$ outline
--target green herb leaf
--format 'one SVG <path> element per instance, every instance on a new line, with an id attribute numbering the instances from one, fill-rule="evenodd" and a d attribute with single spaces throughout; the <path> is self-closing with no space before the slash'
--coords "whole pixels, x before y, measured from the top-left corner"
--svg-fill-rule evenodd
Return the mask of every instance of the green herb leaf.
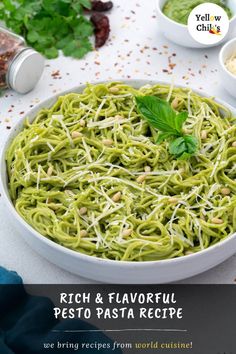
<path id="1" fill-rule="evenodd" d="M 167 139 L 171 140 L 169 147 L 169 152 L 177 158 L 186 159 L 188 158 L 196 152 L 198 147 L 198 143 L 197 139 L 193 136 L 189 135 L 184 135 L 182 131 L 183 122 L 184 123 L 188 117 L 188 112 L 183 112 L 179 113 L 174 111 L 168 102 L 157 97 L 153 96 L 140 96 L 136 98 L 137 107 L 139 112 L 148 122 L 151 126 L 159 131 L 158 136 L 156 142 L 159 144 Z"/>
<path id="2" fill-rule="evenodd" d="M 153 96 L 140 96 L 136 97 L 136 101 L 139 112 L 143 115 L 144 118 L 148 120 L 149 124 L 155 128 L 163 132 L 170 133 L 174 136 L 180 136 L 181 130 L 177 128 L 176 121 L 175 123 L 176 114 L 175 112 L 168 103 L 168 102 L 157 97 Z"/>
<path id="3" fill-rule="evenodd" d="M 176 129 L 179 131 L 183 130 L 182 129 L 183 124 L 186 120 L 188 117 L 188 113 L 186 112 L 180 112 L 182 113 L 178 113 L 175 117 L 175 121 Z"/>
<path id="4" fill-rule="evenodd" d="M 176 156 L 176 157 L 181 159 L 185 159 L 192 155 L 197 151 L 198 143 L 197 139 L 193 136 L 188 135 L 184 135 L 184 136 L 178 138 L 171 142 L 169 146 L 169 150 L 171 154 Z"/>
<path id="5" fill-rule="evenodd" d="M 65 54 L 77 58 L 82 58 L 88 52 L 92 50 L 92 45 L 90 41 L 90 37 L 93 33 L 93 24 L 82 14 L 85 8 L 91 8 L 91 0 L 12 0 L 2 0 L 0 3 L 0 18 L 6 25 L 10 29 L 26 38 L 28 44 L 43 54 L 48 58 L 55 58 L 59 54 L 58 50 L 62 50 Z"/>
<path id="6" fill-rule="evenodd" d="M 156 141 L 157 144 L 159 144 L 165 140 L 169 138 L 173 137 L 173 134 L 168 132 L 162 133 L 161 131 L 158 135 L 158 137 Z"/>

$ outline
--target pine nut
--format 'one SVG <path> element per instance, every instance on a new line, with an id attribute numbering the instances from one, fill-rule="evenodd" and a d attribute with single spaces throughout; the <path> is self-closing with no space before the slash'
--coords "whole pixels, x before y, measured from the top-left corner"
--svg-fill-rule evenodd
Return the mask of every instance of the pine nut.
<path id="1" fill-rule="evenodd" d="M 113 140 L 111 139 L 106 139 L 102 140 L 102 143 L 106 146 L 111 146 L 113 144 Z"/>
<path id="2" fill-rule="evenodd" d="M 78 132 L 79 131 L 74 131 L 71 133 L 71 137 L 74 139 L 82 136 L 82 133 Z"/>
<path id="3" fill-rule="evenodd" d="M 174 197 L 170 197 L 172 198 L 169 198 L 168 202 L 169 200 L 169 203 L 173 203 L 174 204 L 178 202 L 178 198 Z"/>
<path id="4" fill-rule="evenodd" d="M 130 236 L 132 233 L 132 229 L 125 229 L 124 231 L 123 229 L 122 236 Z"/>
<path id="5" fill-rule="evenodd" d="M 214 217 L 216 218 L 212 218 L 211 222 L 214 224 L 222 224 L 224 221 L 222 219 L 218 218 Z"/>
<path id="6" fill-rule="evenodd" d="M 74 197 L 74 193 L 70 190 L 65 190 L 65 193 L 70 197 Z"/>
<path id="7" fill-rule="evenodd" d="M 47 171 L 47 175 L 50 176 L 52 175 L 53 171 L 53 167 L 51 166 L 50 165 Z"/>
<path id="8" fill-rule="evenodd" d="M 178 97 L 175 97 L 171 104 L 171 106 L 174 110 L 175 109 L 177 108 L 179 104 L 179 100 Z"/>
<path id="9" fill-rule="evenodd" d="M 193 254 L 193 252 L 189 250 L 187 250 L 187 252 L 186 250 L 184 254 L 187 255 L 185 256 Z"/>
<path id="10" fill-rule="evenodd" d="M 80 215 L 85 215 L 87 212 L 87 208 L 85 207 L 81 207 L 79 210 Z"/>
<path id="11" fill-rule="evenodd" d="M 231 192 L 232 191 L 228 188 L 222 188 L 221 190 L 221 194 L 225 195 L 229 195 Z"/>
<path id="12" fill-rule="evenodd" d="M 236 147 L 236 141 L 232 143 L 232 147 Z"/>
<path id="13" fill-rule="evenodd" d="M 83 127 L 87 124 L 86 123 L 84 119 L 81 119 L 79 122 L 80 126 Z"/>
<path id="14" fill-rule="evenodd" d="M 145 165 L 144 170 L 146 173 L 151 172 L 151 167 L 150 166 L 146 166 Z"/>
<path id="15" fill-rule="evenodd" d="M 114 202 L 118 202 L 121 198 L 121 192 L 120 191 L 116 193 L 115 193 L 112 198 L 112 199 Z"/>
<path id="16" fill-rule="evenodd" d="M 81 238 L 82 237 L 86 237 L 88 234 L 86 230 L 81 230 L 80 233 Z"/>
<path id="17" fill-rule="evenodd" d="M 110 93 L 118 93 L 119 92 L 119 88 L 114 86 L 112 87 L 110 87 L 109 90 Z"/>
<path id="18" fill-rule="evenodd" d="M 146 178 L 146 175 L 140 175 L 136 180 L 137 182 L 141 184 L 142 183 L 143 183 Z"/>
<path id="19" fill-rule="evenodd" d="M 206 130 L 202 130 L 201 134 L 201 138 L 202 140 L 206 140 L 208 135 L 207 131 Z"/>
<path id="20" fill-rule="evenodd" d="M 114 118 L 118 120 L 121 119 L 122 119 L 124 118 L 120 115 L 116 115 Z"/>

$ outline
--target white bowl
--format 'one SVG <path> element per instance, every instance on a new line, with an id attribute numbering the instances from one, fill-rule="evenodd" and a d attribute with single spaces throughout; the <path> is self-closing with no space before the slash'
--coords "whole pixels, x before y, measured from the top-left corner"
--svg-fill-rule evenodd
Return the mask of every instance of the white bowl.
<path id="1" fill-rule="evenodd" d="M 229 31 L 223 40 L 215 44 L 210 45 L 206 45 L 199 43 L 193 39 L 189 33 L 187 25 L 181 24 L 174 21 L 166 16 L 162 11 L 163 7 L 167 0 L 155 0 L 157 7 L 157 19 L 159 26 L 159 28 L 166 38 L 175 43 L 185 47 L 196 48 L 207 48 L 220 45 L 221 44 L 232 38 L 236 27 L 236 0 L 228 0 L 227 3 L 230 9 L 233 11 L 234 15 L 230 20 Z"/>
<path id="2" fill-rule="evenodd" d="M 55 264 L 75 274 L 99 281 L 110 283 L 139 284 L 164 283 L 171 282 L 186 278 L 197 274 L 207 270 L 217 265 L 233 255 L 236 251 L 236 233 L 223 241 L 209 248 L 198 253 L 178 258 L 158 261 L 140 262 L 114 261 L 101 259 L 91 256 L 85 255 L 61 246 L 41 235 L 30 226 L 16 211 L 9 196 L 8 187 L 8 181 L 6 169 L 5 155 L 10 143 L 14 138 L 23 128 L 23 121 L 27 116 L 32 122 L 36 114 L 40 109 L 49 107 L 56 102 L 58 96 L 71 92 L 81 92 L 86 86 L 82 85 L 54 96 L 39 104 L 29 112 L 20 120 L 10 134 L 2 149 L 0 156 L 0 185 L 7 208 L 9 220 L 14 223 L 24 239 L 35 251 Z M 162 82 L 142 80 L 125 80 L 124 82 L 137 88 L 149 84 L 163 84 Z M 236 114 L 235 110 L 224 102 L 217 101 L 226 106 Z M 204 94 L 196 92 L 200 95 Z"/>
<path id="3" fill-rule="evenodd" d="M 236 38 L 235 38 L 230 41 L 224 45 L 220 52 L 219 56 L 220 68 L 220 72 L 221 82 L 222 84 L 225 88 L 232 96 L 236 97 L 236 75 L 232 74 L 226 67 L 225 64 L 226 60 L 230 58 L 233 54 L 236 54 Z"/>

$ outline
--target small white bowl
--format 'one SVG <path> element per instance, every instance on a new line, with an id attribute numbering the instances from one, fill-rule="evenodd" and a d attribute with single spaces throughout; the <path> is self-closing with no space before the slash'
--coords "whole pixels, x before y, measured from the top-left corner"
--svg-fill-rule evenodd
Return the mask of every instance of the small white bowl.
<path id="1" fill-rule="evenodd" d="M 174 21 L 168 17 L 163 13 L 163 7 L 167 0 L 156 0 L 157 10 L 157 18 L 160 30 L 164 34 L 166 38 L 175 43 L 185 47 L 196 48 L 207 48 L 217 46 L 224 43 L 228 40 L 233 37 L 233 34 L 236 28 L 236 0 L 227 0 L 227 4 L 232 11 L 234 15 L 230 20 L 229 30 L 227 35 L 225 36 L 223 40 L 216 44 L 206 45 L 199 43 L 193 39 L 189 33 L 187 25 L 182 24 Z"/>
<path id="2" fill-rule="evenodd" d="M 224 45 L 220 52 L 219 56 L 220 68 L 220 72 L 221 82 L 222 84 L 225 88 L 232 96 L 236 97 L 236 75 L 233 74 L 227 69 L 225 64 L 227 59 L 228 59 L 234 54 L 236 54 L 236 38 L 235 38 L 230 41 Z"/>
<path id="3" fill-rule="evenodd" d="M 0 152 L 0 188 L 7 210 L 7 216 L 10 222 L 14 223 L 16 228 L 27 243 L 39 254 L 58 266 L 78 275 L 99 281 L 109 283 L 138 284 L 167 283 L 187 278 L 205 271 L 219 264 L 231 256 L 236 252 L 236 232 L 224 240 L 204 250 L 194 254 L 177 258 L 157 261 L 138 262 L 116 261 L 94 257 L 71 250 L 60 245 L 41 235 L 20 216 L 15 209 L 10 197 L 8 187 L 8 179 L 5 160 L 6 152 L 10 144 L 17 134 L 22 131 L 26 116 L 31 123 L 35 118 L 36 114 L 43 108 L 49 108 L 55 103 L 59 96 L 72 92 L 82 92 L 86 86 L 82 85 L 56 95 L 37 105 L 18 121 L 5 142 L 3 147 Z M 124 83 L 137 88 L 148 84 L 152 85 L 157 84 L 168 84 L 154 80 L 123 80 Z M 216 101 L 227 107 L 236 115 L 236 110 L 223 101 L 217 100 Z M 207 97 L 207 95 L 199 91 L 193 90 L 201 96 Z M 103 82 L 95 82 L 97 84 Z M 29 270 L 31 265 L 29 263 Z"/>

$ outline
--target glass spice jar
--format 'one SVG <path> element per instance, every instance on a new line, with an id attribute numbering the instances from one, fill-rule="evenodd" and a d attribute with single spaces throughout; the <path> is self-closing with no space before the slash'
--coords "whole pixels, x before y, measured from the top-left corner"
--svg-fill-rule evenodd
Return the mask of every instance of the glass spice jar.
<path id="1" fill-rule="evenodd" d="M 24 38 L 11 32 L 4 28 L 0 27 L 0 89 L 7 88 L 7 87 L 12 89 L 19 93 L 27 93 L 35 87 L 41 76 L 44 68 L 44 60 L 43 56 L 33 49 L 27 46 Z"/>

